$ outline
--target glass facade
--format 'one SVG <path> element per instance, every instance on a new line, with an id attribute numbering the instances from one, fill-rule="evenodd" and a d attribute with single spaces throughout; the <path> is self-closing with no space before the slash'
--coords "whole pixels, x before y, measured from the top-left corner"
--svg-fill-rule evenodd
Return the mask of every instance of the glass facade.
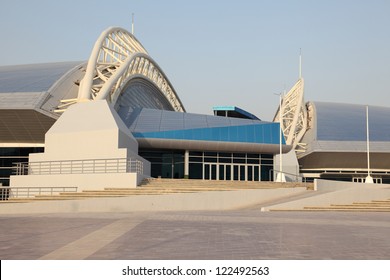
<path id="1" fill-rule="evenodd" d="M 140 156 L 151 162 L 151 176 L 155 178 L 161 177 L 162 178 L 184 178 L 184 151 L 168 150 L 144 150 L 140 149 L 139 154 Z"/>
<path id="2" fill-rule="evenodd" d="M 192 179 L 217 180 L 229 180 L 252 181 L 271 181 L 270 172 L 273 168 L 273 155 L 271 154 L 232 153 L 218 152 L 191 152 L 189 154 L 189 178 Z"/>
<path id="3" fill-rule="evenodd" d="M 9 186 L 9 179 L 10 175 L 14 174 L 13 172 L 13 168 L 15 165 L 15 163 L 22 162 L 28 162 L 28 155 L 31 153 L 40 153 L 44 151 L 44 147 L 37 147 L 21 148 L 17 147 L 15 148 L 0 148 L 0 183 L 4 186 Z"/>
<path id="4" fill-rule="evenodd" d="M 273 154 L 267 154 L 232 153 L 218 152 L 210 152 L 190 151 L 188 164 L 189 168 L 189 179 L 218 180 L 262 181 L 271 181 L 270 170 L 273 169 Z M 140 149 L 139 154 L 142 157 L 151 162 L 151 176 L 155 178 L 184 178 L 185 162 L 185 151 L 181 150 L 168 150 Z M 30 148 L 0 148 L 0 183 L 4 186 L 9 186 L 9 176 L 15 173 L 13 168 L 17 162 L 28 162 L 28 155 L 31 153 L 40 153 L 44 151 L 44 147 L 32 147 Z"/>
<path id="5" fill-rule="evenodd" d="M 271 181 L 270 172 L 273 168 L 273 154 L 267 154 L 232 153 L 216 152 L 211 152 L 189 151 L 189 179 L 220 180 L 260 181 Z M 151 176 L 157 178 L 184 178 L 185 163 L 184 156 L 185 152 L 181 150 L 144 150 L 140 149 L 139 154 L 146 159 L 151 162 Z"/>

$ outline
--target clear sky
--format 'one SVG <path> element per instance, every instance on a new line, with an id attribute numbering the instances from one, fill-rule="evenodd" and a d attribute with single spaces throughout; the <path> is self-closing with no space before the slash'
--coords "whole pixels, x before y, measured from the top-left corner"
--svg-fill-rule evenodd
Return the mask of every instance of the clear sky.
<path id="1" fill-rule="evenodd" d="M 321 101 L 390 106 L 390 0 L 329 0 L 323 1 L 239 0 L 235 1 L 223 0 L 159 0 L 118 0 L 114 1 L 88 0 L 55 1 L 51 0 L 0 0 L 0 65 L 27 64 L 32 63 L 87 60 L 98 35 L 109 26 L 121 26 L 131 31 L 131 14 L 135 12 L 135 35 L 165 72 L 178 93 L 188 112 L 201 113 L 212 113 L 213 105 L 236 105 L 266 120 L 271 120 L 278 105 L 278 97 L 273 94 L 290 88 L 298 78 L 299 49 L 302 48 L 306 101 Z"/>

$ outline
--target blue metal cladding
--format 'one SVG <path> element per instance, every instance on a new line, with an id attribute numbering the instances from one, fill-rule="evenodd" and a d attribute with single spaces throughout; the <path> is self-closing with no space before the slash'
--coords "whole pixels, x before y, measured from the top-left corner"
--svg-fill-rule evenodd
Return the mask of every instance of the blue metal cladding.
<path id="1" fill-rule="evenodd" d="M 184 140 L 210 141 L 231 142 L 249 143 L 270 144 L 279 144 L 279 136 L 280 128 L 279 123 L 268 123 L 264 124 L 245 125 L 222 127 L 204 128 L 177 130 L 150 132 L 137 132 L 133 133 L 134 137 L 139 138 L 154 138 L 161 139 Z M 284 138 L 282 138 L 282 144 L 286 144 Z"/>

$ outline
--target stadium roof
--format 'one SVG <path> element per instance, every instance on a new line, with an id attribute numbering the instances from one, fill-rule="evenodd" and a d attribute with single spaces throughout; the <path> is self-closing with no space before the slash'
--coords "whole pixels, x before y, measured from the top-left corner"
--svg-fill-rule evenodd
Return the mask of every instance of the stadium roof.
<path id="1" fill-rule="evenodd" d="M 38 144 L 43 144 L 45 134 L 59 116 L 54 110 L 60 103 L 62 99 L 72 98 L 77 97 L 78 87 L 78 83 L 82 78 L 84 74 L 83 69 L 83 63 L 77 62 L 62 62 L 58 63 L 52 63 L 25 65 L 7 66 L 0 66 L 0 142 L 2 146 L 8 146 Z"/>
<path id="2" fill-rule="evenodd" d="M 63 62 L 59 63 L 32 64 L 28 65 L 2 66 L 0 68 L 0 93 L 23 92 L 42 92 L 47 91 L 67 72 L 80 64 L 82 62 Z"/>
<path id="3" fill-rule="evenodd" d="M 307 106 L 309 109 L 309 128 L 303 138 L 302 142 L 306 143 L 306 151 L 300 154 L 299 157 L 304 157 L 311 153 L 318 152 L 358 152 L 365 153 L 367 150 L 366 117 L 366 105 L 361 105 L 319 102 L 308 102 Z M 369 116 L 369 128 L 370 150 L 377 153 L 390 153 L 390 108 L 375 106 L 368 106 Z"/>
<path id="4" fill-rule="evenodd" d="M 328 141 L 366 141 L 366 105 L 360 105 L 333 103 L 316 102 L 314 104 L 316 112 L 317 130 L 317 140 Z M 370 141 L 390 141 L 390 108 L 374 106 L 369 106 L 369 123 Z"/>

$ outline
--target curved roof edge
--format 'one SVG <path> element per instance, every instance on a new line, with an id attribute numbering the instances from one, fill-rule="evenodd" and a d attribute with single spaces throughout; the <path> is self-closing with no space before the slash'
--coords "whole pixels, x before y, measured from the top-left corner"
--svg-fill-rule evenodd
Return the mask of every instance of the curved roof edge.
<path id="1" fill-rule="evenodd" d="M 118 27 L 111 27 L 103 31 L 95 43 L 88 62 L 85 76 L 81 83 L 77 98 L 77 102 L 82 102 L 86 100 L 97 100 L 102 99 L 107 100 L 115 105 L 117 99 L 126 85 L 131 79 L 133 75 L 143 75 L 145 79 L 154 84 L 163 94 L 167 101 L 171 104 L 175 111 L 185 112 L 184 106 L 170 82 L 165 74 L 155 61 L 150 57 L 145 49 L 135 36 L 125 29 Z M 70 105 L 75 101 L 73 100 L 68 103 Z"/>
<path id="2" fill-rule="evenodd" d="M 0 93 L 23 92 L 39 92 L 50 91 L 53 85 L 65 75 L 74 68 L 78 66 L 81 62 L 77 61 L 70 62 L 56 62 L 31 64 L 4 66 L 0 66 Z"/>

